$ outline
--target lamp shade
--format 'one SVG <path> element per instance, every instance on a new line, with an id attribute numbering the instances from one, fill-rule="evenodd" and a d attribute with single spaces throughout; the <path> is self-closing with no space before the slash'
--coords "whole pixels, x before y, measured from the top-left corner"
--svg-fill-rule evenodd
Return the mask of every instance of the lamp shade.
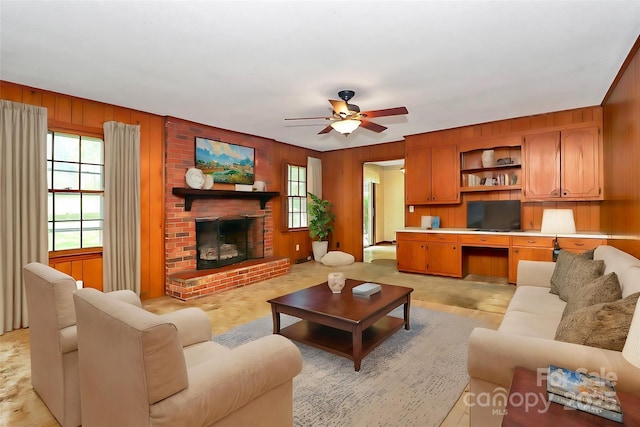
<path id="1" fill-rule="evenodd" d="M 569 209 L 545 209 L 543 213 L 541 229 L 541 233 L 546 234 L 569 234 L 576 233 L 576 229 L 573 214 L 573 210 Z"/>
<path id="2" fill-rule="evenodd" d="M 360 120 L 347 119 L 343 120 L 335 121 L 331 123 L 331 127 L 340 133 L 346 135 L 350 134 L 360 126 L 361 122 Z"/>
<path id="3" fill-rule="evenodd" d="M 635 311 L 632 320 L 625 344 L 622 351 L 622 355 L 628 362 L 637 367 L 640 368 L 640 303 L 636 303 Z"/>

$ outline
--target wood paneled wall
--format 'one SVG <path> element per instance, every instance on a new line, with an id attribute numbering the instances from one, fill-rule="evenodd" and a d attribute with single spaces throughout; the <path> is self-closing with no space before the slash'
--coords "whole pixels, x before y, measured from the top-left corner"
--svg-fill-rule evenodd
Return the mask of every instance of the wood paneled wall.
<path id="1" fill-rule="evenodd" d="M 491 141 L 514 136 L 523 137 L 530 134 L 594 126 L 603 127 L 603 115 L 601 106 L 593 106 L 584 108 L 536 115 L 492 122 L 421 134 L 416 136 L 428 144 L 456 143 L 463 146 L 482 146 L 484 140 L 490 147 Z M 452 205 L 416 206 L 412 214 L 407 207 L 405 214 L 405 225 L 410 226 L 420 226 L 421 215 L 441 216 L 441 227 L 458 228 L 466 227 L 466 203 L 470 201 L 505 199 L 521 199 L 521 190 L 510 191 L 462 193 L 461 204 Z M 601 227 L 600 222 L 600 202 L 571 202 L 552 202 L 528 202 L 522 204 L 523 229 L 540 229 L 543 209 L 550 208 L 574 209 L 577 231 L 599 231 Z"/>
<path id="2" fill-rule="evenodd" d="M 605 197 L 602 208 L 602 229 L 613 236 L 609 243 L 640 258 L 640 37 L 639 37 L 603 102 L 604 114 L 604 139 Z"/>
<path id="3" fill-rule="evenodd" d="M 321 156 L 323 167 L 323 198 L 328 200 L 334 205 L 333 210 L 336 214 L 336 220 L 334 226 L 334 231 L 330 237 L 330 250 L 340 250 L 354 255 L 358 261 L 362 261 L 363 253 L 363 167 L 365 162 L 370 162 L 387 160 L 404 159 L 405 153 L 405 145 L 404 141 L 325 152 Z"/>
<path id="4" fill-rule="evenodd" d="M 0 81 L 0 97 L 5 100 L 46 107 L 48 111 L 48 123 L 50 129 L 74 132 L 85 132 L 103 135 L 103 123 L 112 120 L 128 124 L 140 125 L 141 186 L 141 297 L 145 299 L 158 297 L 164 294 L 164 208 L 163 200 L 164 146 L 164 121 L 163 117 L 126 108 L 33 88 L 8 82 Z M 102 278 L 101 255 L 83 256 L 71 258 L 66 255 L 59 259 L 56 254 L 50 254 L 50 264 L 70 274 L 77 280 L 83 280 L 86 286 L 94 287 L 102 290 Z"/>

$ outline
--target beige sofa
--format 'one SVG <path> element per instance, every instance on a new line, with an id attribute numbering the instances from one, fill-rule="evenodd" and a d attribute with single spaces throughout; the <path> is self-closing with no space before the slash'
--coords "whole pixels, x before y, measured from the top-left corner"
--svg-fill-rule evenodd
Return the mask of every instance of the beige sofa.
<path id="1" fill-rule="evenodd" d="M 624 359 L 621 352 L 554 340 L 566 303 L 556 295 L 549 293 L 551 279 L 555 266 L 554 262 L 520 261 L 518 268 L 518 279 L 516 291 L 498 330 L 476 328 L 470 336 L 468 351 L 468 371 L 470 378 L 469 404 L 470 408 L 470 425 L 483 427 L 500 426 L 515 366 L 536 370 L 553 364 L 571 369 L 586 369 L 590 372 L 606 375 L 614 374 L 617 378 L 617 389 L 640 396 L 640 371 Z M 599 246 L 594 253 L 594 260 L 604 260 L 604 275 L 614 271 L 618 277 L 623 298 L 640 291 L 640 260 L 611 246 Z M 634 318 L 640 315 L 640 303 L 635 307 Z"/>
<path id="2" fill-rule="evenodd" d="M 75 427 L 81 425 L 80 392 L 78 374 L 78 350 L 76 328 L 76 317 L 73 300 L 73 294 L 77 289 L 76 281 L 70 276 L 41 263 L 33 262 L 23 267 L 23 275 L 28 307 L 31 366 L 31 381 L 34 389 L 60 424 L 64 427 Z M 107 294 L 112 298 L 120 299 L 131 304 L 140 306 L 139 298 L 131 291 L 117 291 Z"/>
<path id="3" fill-rule="evenodd" d="M 279 335 L 271 335 L 232 349 L 228 349 L 212 341 L 210 321 L 201 309 L 189 308 L 163 315 L 157 315 L 136 307 L 118 302 L 93 289 L 80 289 L 74 295 L 78 325 L 78 339 L 83 425 L 88 427 L 99 426 L 234 426 L 293 426 L 292 397 L 293 378 L 301 371 L 302 359 L 298 348 L 287 339 Z"/>

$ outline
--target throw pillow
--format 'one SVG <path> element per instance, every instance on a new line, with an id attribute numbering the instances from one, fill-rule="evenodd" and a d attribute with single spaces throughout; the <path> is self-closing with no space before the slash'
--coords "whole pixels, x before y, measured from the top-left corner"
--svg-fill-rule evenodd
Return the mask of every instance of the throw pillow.
<path id="1" fill-rule="evenodd" d="M 568 297 L 574 287 L 579 286 L 601 276 L 604 270 L 604 261 L 600 260 L 593 260 L 588 258 L 589 253 L 583 254 L 575 254 L 561 250 L 556 263 L 551 279 L 550 293 L 558 295 L 564 301 L 568 301 Z"/>
<path id="2" fill-rule="evenodd" d="M 563 318 L 575 311 L 582 308 L 596 304 L 615 301 L 622 298 L 622 293 L 616 272 L 612 272 L 608 274 L 601 276 L 577 288 L 572 289 L 570 294 L 562 316 Z"/>
<path id="3" fill-rule="evenodd" d="M 625 298 L 612 302 L 598 304 L 579 309 L 562 319 L 557 329 L 555 339 L 561 341 L 618 351 L 623 349 L 640 293 L 635 293 Z"/>

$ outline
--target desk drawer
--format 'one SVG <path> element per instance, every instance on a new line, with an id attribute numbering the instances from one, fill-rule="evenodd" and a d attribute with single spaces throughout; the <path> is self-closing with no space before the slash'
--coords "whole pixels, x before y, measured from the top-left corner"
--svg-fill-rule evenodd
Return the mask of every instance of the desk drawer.
<path id="1" fill-rule="evenodd" d="M 417 233 L 409 232 L 399 232 L 397 233 L 396 234 L 396 240 L 399 241 L 401 240 L 406 241 L 426 241 L 427 239 L 427 233 L 423 233 L 415 232 Z"/>
<path id="2" fill-rule="evenodd" d="M 563 249 L 574 252 L 580 252 L 590 250 L 595 248 L 600 245 L 606 245 L 606 239 L 584 238 L 573 238 L 559 237 L 558 240 L 559 246 Z"/>
<path id="3" fill-rule="evenodd" d="M 460 236 L 460 243 L 465 246 L 490 246 L 505 247 L 509 247 L 510 243 L 510 237 L 507 235 L 500 235 L 478 234 L 474 235 L 464 234 Z"/>
<path id="4" fill-rule="evenodd" d="M 511 236 L 511 242 L 512 246 L 538 247 L 549 248 L 553 248 L 553 242 L 554 238 L 550 237 L 545 237 L 523 236 Z"/>
<path id="5" fill-rule="evenodd" d="M 448 234 L 432 233 L 428 233 L 427 236 L 427 241 L 432 242 L 446 242 L 457 243 L 459 239 L 457 234 Z"/>

